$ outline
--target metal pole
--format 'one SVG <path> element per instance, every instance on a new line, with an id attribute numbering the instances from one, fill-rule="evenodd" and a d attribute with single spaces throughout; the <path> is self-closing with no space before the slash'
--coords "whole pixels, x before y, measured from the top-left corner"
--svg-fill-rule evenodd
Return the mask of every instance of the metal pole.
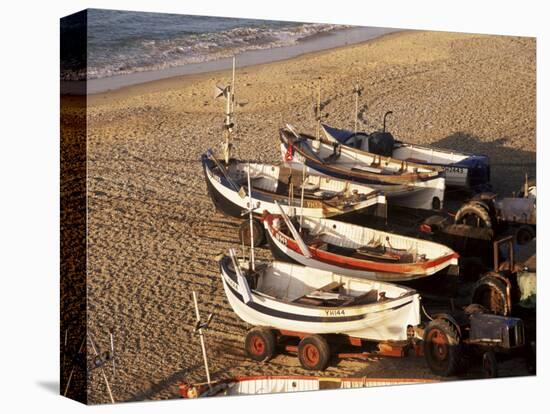
<path id="1" fill-rule="evenodd" d="M 293 177 L 292 168 L 291 170 L 288 183 L 289 183 L 288 190 L 288 208 L 289 214 L 292 214 L 292 204 L 291 204 L 293 201 Z"/>
<path id="2" fill-rule="evenodd" d="M 112 332 L 109 332 L 110 338 L 111 351 L 112 355 L 111 356 L 112 360 L 113 376 L 115 379 L 116 377 L 116 372 L 115 359 L 114 344 L 114 340 Z"/>
<path id="3" fill-rule="evenodd" d="M 236 60 L 235 56 L 233 56 L 232 65 L 232 74 L 231 93 L 231 111 L 232 115 L 234 111 L 234 103 L 235 83 L 235 68 Z"/>
<path id="4" fill-rule="evenodd" d="M 103 366 L 101 366 L 100 369 L 107 388 L 108 393 L 112 404 L 116 403 L 115 402 L 111 389 L 106 375 Z M 97 357 L 98 353 L 93 340 L 91 336 L 90 335 L 90 340 L 95 357 L 96 355 Z"/>
<path id="5" fill-rule="evenodd" d="M 229 92 L 227 96 L 225 96 L 226 100 L 226 107 L 225 130 L 224 155 L 224 159 L 227 166 L 229 164 L 230 154 L 230 137 L 231 133 L 230 128 L 232 122 L 234 107 L 234 99 L 235 77 L 235 57 L 234 55 L 232 65 L 232 79 L 231 84 L 229 87 Z"/>
<path id="6" fill-rule="evenodd" d="M 320 114 L 321 108 L 321 78 L 319 78 L 318 83 L 318 91 L 317 110 L 317 125 L 316 136 L 319 141 L 320 138 L 320 130 L 321 112 Z"/>
<path id="7" fill-rule="evenodd" d="M 199 328 L 198 331 L 200 339 L 201 345 L 201 346 L 207 379 L 207 382 L 210 389 L 212 388 L 211 383 L 208 364 L 205 344 L 203 335 L 202 328 Z M 198 307 L 197 296 L 195 291 L 193 291 L 193 297 L 196 316 L 197 321 L 200 325 L 200 315 Z"/>
<path id="8" fill-rule="evenodd" d="M 302 179 L 301 199 L 300 209 L 301 207 L 300 220 L 300 231 L 302 230 L 303 220 L 304 197 L 305 185 L 306 171 L 306 167 L 305 163 L 303 164 Z"/>
<path id="9" fill-rule="evenodd" d="M 67 394 L 72 378 L 75 369 L 74 365 L 74 361 L 71 370 L 64 392 L 63 396 L 67 396 Z M 85 337 L 82 341 L 77 353 L 78 354 L 80 354 L 84 345 L 85 341 Z"/>
<path id="10" fill-rule="evenodd" d="M 358 111 L 358 107 L 359 91 L 359 86 L 360 85 L 356 84 L 355 93 L 355 111 L 354 130 L 355 135 L 357 132 Z"/>
<path id="11" fill-rule="evenodd" d="M 250 255 L 251 267 L 252 271 L 255 271 L 254 243 L 253 224 L 253 204 L 252 191 L 250 175 L 250 163 L 248 163 L 247 174 L 248 185 L 249 199 L 249 210 L 250 232 Z"/>
<path id="12" fill-rule="evenodd" d="M 226 107 L 225 128 L 225 132 L 224 155 L 224 160 L 227 166 L 229 164 L 230 154 L 229 145 L 230 147 L 230 132 L 231 116 L 230 118 L 231 110 L 231 98 L 232 90 L 229 91 L 229 96 L 226 96 Z"/>
<path id="13" fill-rule="evenodd" d="M 65 331 L 64 344 L 63 354 L 62 365 L 63 370 L 65 366 L 66 355 L 67 349 L 68 329 L 68 327 Z"/>

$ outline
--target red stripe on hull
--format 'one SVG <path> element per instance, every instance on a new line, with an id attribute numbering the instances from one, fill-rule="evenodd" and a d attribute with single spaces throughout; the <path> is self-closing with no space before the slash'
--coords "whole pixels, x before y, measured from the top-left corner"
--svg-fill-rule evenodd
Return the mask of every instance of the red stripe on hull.
<path id="1" fill-rule="evenodd" d="M 425 262 L 420 262 L 409 264 L 384 263 L 380 262 L 365 260 L 339 255 L 318 249 L 309 245 L 308 246 L 311 256 L 311 258 L 320 262 L 352 270 L 361 270 L 377 272 L 390 273 L 409 275 L 422 275 L 427 273 L 427 270 L 434 268 L 448 261 L 459 257 L 458 253 L 454 252 Z M 274 239 L 278 235 L 286 240 L 286 246 L 298 254 L 303 255 L 296 241 L 272 227 L 272 216 L 266 217 L 269 230 Z"/>

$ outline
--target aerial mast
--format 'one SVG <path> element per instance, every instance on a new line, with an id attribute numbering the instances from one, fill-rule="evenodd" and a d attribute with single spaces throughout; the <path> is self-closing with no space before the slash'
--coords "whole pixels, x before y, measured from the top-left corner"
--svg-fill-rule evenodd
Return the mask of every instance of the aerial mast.
<path id="1" fill-rule="evenodd" d="M 233 117 L 234 119 L 234 101 L 235 79 L 235 64 L 236 60 L 234 55 L 232 62 L 232 77 L 231 84 L 225 87 L 220 86 L 216 86 L 215 98 L 222 96 L 226 99 L 226 104 L 224 126 L 224 139 L 222 143 L 222 148 L 225 164 L 228 165 L 231 154 L 231 150 L 232 146 L 231 141 L 231 136 L 234 125 Z"/>

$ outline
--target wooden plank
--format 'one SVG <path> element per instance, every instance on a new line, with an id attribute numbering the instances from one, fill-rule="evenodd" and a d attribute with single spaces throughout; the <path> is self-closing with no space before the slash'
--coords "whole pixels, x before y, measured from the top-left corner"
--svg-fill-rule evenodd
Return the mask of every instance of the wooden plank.
<path id="1" fill-rule="evenodd" d="M 371 290 L 353 298 L 343 303 L 342 306 L 346 306 L 358 304 L 362 304 L 373 303 L 377 302 L 378 298 L 378 290 L 374 289 Z"/>
<path id="2" fill-rule="evenodd" d="M 317 292 L 330 292 L 335 290 L 339 288 L 345 284 L 341 282 L 334 281 L 320 288 L 316 289 L 312 292 L 306 294 L 293 300 L 292 302 L 305 304 L 317 306 L 321 305 L 324 301 L 322 299 L 310 298 L 307 296 Z"/>
<path id="3" fill-rule="evenodd" d="M 328 292 L 338 289 L 343 286 L 345 285 L 343 284 L 345 283 L 341 282 L 334 281 L 320 288 L 316 289 L 317 291 Z"/>

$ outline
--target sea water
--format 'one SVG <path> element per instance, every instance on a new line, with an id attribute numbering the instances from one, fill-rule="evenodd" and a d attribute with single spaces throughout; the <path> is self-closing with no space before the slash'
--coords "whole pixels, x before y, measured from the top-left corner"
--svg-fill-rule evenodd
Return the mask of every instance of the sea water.
<path id="1" fill-rule="evenodd" d="M 221 69 L 220 64 L 214 65 L 206 63 L 228 61 L 231 56 L 243 56 L 240 65 L 260 63 L 291 57 L 312 51 L 353 43 L 357 43 L 393 30 L 332 24 L 310 23 L 201 16 L 111 10 L 89 9 L 87 13 L 87 68 L 74 66 L 70 59 L 61 59 L 61 81 L 94 80 L 146 72 L 158 74 L 170 69 L 165 76 L 161 75 L 156 78 Z M 151 76 L 146 77 L 126 77 L 126 83 L 138 83 L 145 80 L 151 80 Z M 61 32 L 65 29 L 62 19 Z"/>

